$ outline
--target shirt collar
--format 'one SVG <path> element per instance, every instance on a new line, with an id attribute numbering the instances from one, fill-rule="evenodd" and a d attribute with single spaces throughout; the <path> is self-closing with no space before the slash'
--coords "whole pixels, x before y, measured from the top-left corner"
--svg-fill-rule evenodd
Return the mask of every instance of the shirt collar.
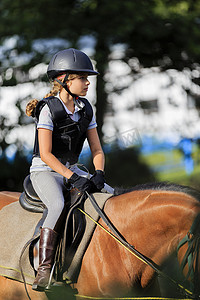
<path id="1" fill-rule="evenodd" d="M 83 109 L 85 105 L 81 100 L 79 97 L 76 101 L 78 101 L 78 105 L 79 104 L 81 108 L 79 108 L 79 107 L 75 105 L 75 110 L 73 114 L 70 110 L 68 110 L 68 109 L 64 104 L 59 95 L 58 93 L 57 98 L 59 99 L 63 105 L 65 109 L 68 114 L 73 115 L 75 113 L 76 113 Z"/>

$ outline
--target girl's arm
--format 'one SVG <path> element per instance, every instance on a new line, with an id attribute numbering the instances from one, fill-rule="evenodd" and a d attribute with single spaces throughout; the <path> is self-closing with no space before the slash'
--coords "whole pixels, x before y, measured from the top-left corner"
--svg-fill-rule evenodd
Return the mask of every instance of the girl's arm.
<path id="1" fill-rule="evenodd" d="M 91 187 L 91 184 L 89 180 L 74 173 L 61 163 L 52 153 L 52 131 L 47 129 L 41 128 L 39 128 L 38 131 L 39 144 L 40 154 L 41 159 L 52 169 L 63 176 L 70 180 L 70 183 L 75 187 L 81 192 L 90 191 Z"/>
<path id="2" fill-rule="evenodd" d="M 59 161 L 52 153 L 52 131 L 47 129 L 41 128 L 39 128 L 38 131 L 39 148 L 40 152 L 40 156 L 43 162 L 44 162 L 52 169 L 56 172 L 67 178 L 69 178 L 72 176 L 73 172 L 70 170 Z"/>
<path id="3" fill-rule="evenodd" d="M 97 131 L 97 130 L 98 129 L 95 128 L 87 130 L 87 136 L 88 142 L 92 153 L 94 168 L 95 166 L 95 170 L 104 170 L 105 160 L 104 154 L 102 149 Z"/>

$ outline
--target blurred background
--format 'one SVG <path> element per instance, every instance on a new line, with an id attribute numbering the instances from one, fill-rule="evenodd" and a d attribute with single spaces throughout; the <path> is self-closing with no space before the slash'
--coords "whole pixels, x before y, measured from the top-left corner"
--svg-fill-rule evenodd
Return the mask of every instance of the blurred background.
<path id="1" fill-rule="evenodd" d="M 175 0 L 61 0 L 57 2 L 52 0 L 33 1 L 29 0 L 1 0 L 0 5 L 0 167 L 0 190 L 22 191 L 24 178 L 29 172 L 35 131 L 33 119 L 25 115 L 25 108 L 28 101 L 33 98 L 41 99 L 51 88 L 46 75 L 47 66 L 54 53 L 65 48 L 73 47 L 81 50 L 89 55 L 100 74 L 97 78 L 91 77 L 91 83 L 87 97 L 94 107 L 98 125 L 98 130 L 106 157 L 106 179 L 110 185 L 129 187 L 140 183 L 165 180 L 189 185 L 200 189 L 200 51 L 200 0 L 189 0 L 185 1 Z M 80 158 L 92 171 L 90 154 L 86 143 Z"/>

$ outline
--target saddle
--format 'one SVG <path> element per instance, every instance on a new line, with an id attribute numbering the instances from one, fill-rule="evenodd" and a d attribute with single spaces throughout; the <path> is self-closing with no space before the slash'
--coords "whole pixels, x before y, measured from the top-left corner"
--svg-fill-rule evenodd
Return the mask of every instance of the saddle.
<path id="1" fill-rule="evenodd" d="M 62 226 L 63 228 L 61 241 L 58 247 L 57 256 L 57 268 L 56 266 L 57 279 L 55 280 L 61 281 L 62 273 L 66 271 L 72 260 L 76 252 L 76 250 L 83 236 L 85 228 L 85 218 L 81 211 L 74 209 L 78 207 L 82 208 L 84 203 L 85 197 L 80 192 L 75 189 L 73 189 L 65 194 L 65 199 L 66 211 L 65 222 Z M 42 216 L 35 229 L 34 235 L 32 235 L 36 237 L 31 243 L 29 252 L 30 256 L 30 263 L 34 269 L 33 260 L 33 249 L 35 244 L 39 238 L 39 234 L 40 228 L 43 224 L 47 215 L 47 208 L 40 199 L 35 191 L 33 187 L 30 178 L 29 174 L 25 179 L 23 184 L 24 190 L 22 194 L 20 195 L 19 200 L 20 205 L 26 210 L 36 213 L 41 213 Z"/>
<path id="2" fill-rule="evenodd" d="M 20 196 L 19 201 L 22 207 L 27 210 L 31 212 L 39 213 L 43 213 L 46 208 L 46 207 L 40 199 L 35 191 L 33 187 L 30 179 L 30 175 L 28 175 L 25 179 L 23 185 L 24 190 L 22 194 Z"/>

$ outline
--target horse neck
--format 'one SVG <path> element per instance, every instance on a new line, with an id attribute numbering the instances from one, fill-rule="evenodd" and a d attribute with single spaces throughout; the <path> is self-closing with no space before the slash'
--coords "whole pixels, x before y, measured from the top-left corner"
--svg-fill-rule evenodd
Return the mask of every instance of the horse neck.
<path id="1" fill-rule="evenodd" d="M 196 215 L 200 212 L 199 204 L 197 200 L 190 196 L 181 192 L 144 190 L 146 191 L 136 191 L 111 198 L 107 203 L 105 210 L 107 214 L 113 223 L 130 244 L 134 245 L 138 250 L 155 261 L 160 264 L 163 260 L 175 250 L 179 242 L 186 234 L 190 228 Z"/>

